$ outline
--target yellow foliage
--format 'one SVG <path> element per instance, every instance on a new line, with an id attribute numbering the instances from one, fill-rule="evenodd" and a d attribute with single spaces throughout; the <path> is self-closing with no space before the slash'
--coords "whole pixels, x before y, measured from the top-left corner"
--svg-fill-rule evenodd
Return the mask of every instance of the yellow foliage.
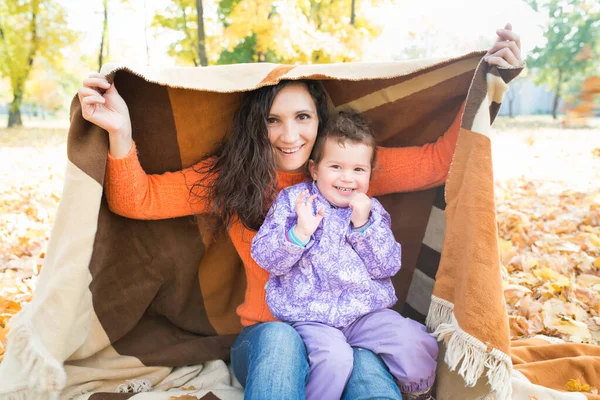
<path id="1" fill-rule="evenodd" d="M 350 20 L 352 0 L 306 0 L 302 1 L 284 0 L 275 3 L 265 0 L 242 0 L 235 6 L 228 19 L 229 26 L 224 30 L 223 44 L 230 51 L 246 38 L 254 34 L 256 38 L 257 61 L 263 61 L 260 57 L 269 52 L 274 52 L 283 63 L 322 63 L 360 60 L 367 42 L 380 34 L 381 29 L 363 17 L 360 7 L 365 3 L 377 4 L 378 0 L 356 3 L 355 18 L 353 25 Z"/>

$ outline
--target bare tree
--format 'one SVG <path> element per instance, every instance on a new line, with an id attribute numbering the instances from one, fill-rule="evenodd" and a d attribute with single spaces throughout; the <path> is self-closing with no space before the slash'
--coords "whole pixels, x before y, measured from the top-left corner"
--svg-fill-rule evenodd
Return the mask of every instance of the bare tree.
<path id="1" fill-rule="evenodd" d="M 198 43 L 197 44 L 199 58 L 201 66 L 207 66 L 208 64 L 206 52 L 205 41 L 204 19 L 203 16 L 203 7 L 202 0 L 196 0 L 197 16 Z"/>
<path id="2" fill-rule="evenodd" d="M 105 46 L 106 44 L 106 54 L 108 57 L 108 0 L 103 0 L 103 13 L 104 17 L 103 22 L 103 28 L 101 37 L 100 48 L 98 58 L 98 70 L 99 72 L 104 62 Z"/>
<path id="3" fill-rule="evenodd" d="M 29 27 L 29 31 L 31 39 L 29 45 L 24 47 L 28 53 L 25 60 L 25 64 L 21 69 L 21 73 L 14 77 L 12 77 L 13 99 L 9 107 L 8 127 L 21 126 L 22 122 L 20 109 L 25 91 L 25 84 L 31 71 L 35 57 L 38 51 L 40 43 L 40 38 L 38 34 L 38 29 L 37 22 L 40 4 L 40 0 L 33 0 L 31 4 Z M 0 25 L 0 39 L 6 41 L 4 32 Z"/>

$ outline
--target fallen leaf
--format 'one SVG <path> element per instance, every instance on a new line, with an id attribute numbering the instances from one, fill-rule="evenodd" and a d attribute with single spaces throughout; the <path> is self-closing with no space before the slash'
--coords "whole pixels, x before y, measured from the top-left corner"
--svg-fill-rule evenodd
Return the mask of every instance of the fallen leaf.
<path id="1" fill-rule="evenodd" d="M 566 389 L 571 392 L 590 392 L 595 389 L 588 384 L 586 384 L 582 383 L 579 379 L 570 379 L 568 383 L 566 385 Z"/>

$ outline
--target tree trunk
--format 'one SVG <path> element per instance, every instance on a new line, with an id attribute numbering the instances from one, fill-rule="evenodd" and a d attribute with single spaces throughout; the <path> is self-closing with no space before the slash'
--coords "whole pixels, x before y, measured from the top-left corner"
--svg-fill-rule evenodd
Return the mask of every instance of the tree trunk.
<path id="1" fill-rule="evenodd" d="M 558 107 L 561 95 L 562 77 L 562 70 L 559 69 L 558 72 L 558 84 L 557 82 L 556 92 L 554 97 L 552 111 L 552 115 L 553 119 L 557 119 Z"/>
<path id="2" fill-rule="evenodd" d="M 187 15 L 186 10 L 186 6 L 182 3 L 180 3 L 181 8 L 182 12 L 183 26 L 183 30 L 186 37 L 190 44 L 188 45 L 193 46 L 193 40 L 188 29 Z M 194 66 L 198 67 L 198 61 L 195 56 L 194 56 L 192 60 L 194 64 Z M 198 47 L 195 48 L 196 54 L 198 51 Z"/>
<path id="3" fill-rule="evenodd" d="M 31 45 L 27 59 L 27 63 L 21 76 L 17 80 L 12 82 L 13 92 L 13 100 L 9 108 L 9 115 L 7 127 L 22 126 L 22 122 L 20 110 L 24 94 L 25 84 L 29 76 L 39 45 L 40 39 L 37 34 L 37 15 L 39 8 L 40 0 L 34 0 L 32 3 L 30 27 L 31 37 Z"/>
<path id="4" fill-rule="evenodd" d="M 512 87 L 506 92 L 505 96 L 508 106 L 508 110 L 509 118 L 513 118 L 514 116 L 514 108 L 513 108 L 515 97 L 516 97 L 514 93 L 514 87 Z"/>
<path id="5" fill-rule="evenodd" d="M 21 87 L 16 87 L 13 92 L 13 100 L 10 105 L 9 109 L 8 128 L 15 126 L 21 126 L 23 125 L 21 117 L 21 112 L 20 112 L 23 96 L 23 89 L 22 85 L 18 85 Z"/>
<path id="6" fill-rule="evenodd" d="M 144 32 L 145 44 L 147 60 L 147 65 L 150 65 L 150 55 L 148 39 L 147 26 L 147 0 L 144 0 Z"/>
<path id="7" fill-rule="evenodd" d="M 197 44 L 199 57 L 201 66 L 207 66 L 207 58 L 205 44 L 205 34 L 203 16 L 203 9 L 202 0 L 196 0 L 197 16 L 198 43 Z"/>
<path id="8" fill-rule="evenodd" d="M 351 12 L 350 23 L 351 25 L 355 25 L 355 0 L 352 0 L 351 5 Z"/>
<path id="9" fill-rule="evenodd" d="M 108 0 L 103 0 L 104 13 L 103 28 L 102 33 L 99 53 L 98 60 L 98 71 L 100 71 L 104 61 L 104 49 L 105 41 L 107 41 L 108 29 Z"/>

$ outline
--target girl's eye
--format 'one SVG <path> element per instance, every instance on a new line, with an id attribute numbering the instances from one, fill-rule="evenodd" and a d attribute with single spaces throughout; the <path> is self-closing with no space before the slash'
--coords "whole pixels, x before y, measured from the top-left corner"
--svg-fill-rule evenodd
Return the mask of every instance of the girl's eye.
<path id="1" fill-rule="evenodd" d="M 333 169 L 337 169 L 335 170 L 340 169 L 340 166 L 338 165 L 331 165 L 332 170 Z"/>
<path id="2" fill-rule="evenodd" d="M 364 168 L 358 167 L 354 169 L 356 170 L 354 171 L 359 172 L 364 172 L 365 170 Z"/>

